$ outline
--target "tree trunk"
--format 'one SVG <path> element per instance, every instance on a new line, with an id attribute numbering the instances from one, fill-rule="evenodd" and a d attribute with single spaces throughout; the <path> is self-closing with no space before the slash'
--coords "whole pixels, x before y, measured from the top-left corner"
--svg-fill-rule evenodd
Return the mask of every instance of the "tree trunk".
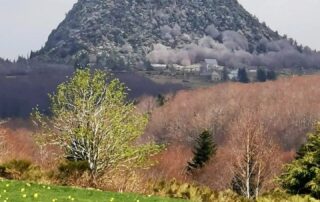
<path id="1" fill-rule="evenodd" d="M 260 193 L 260 189 L 261 177 L 261 162 L 259 162 L 258 171 L 257 178 L 257 182 L 255 192 L 255 198 L 257 198 L 258 197 Z"/>
<path id="2" fill-rule="evenodd" d="M 251 198 L 250 189 L 250 177 L 251 179 L 250 174 L 251 176 L 250 161 L 250 135 L 247 135 L 247 139 L 246 152 L 246 196 L 248 199 Z"/>

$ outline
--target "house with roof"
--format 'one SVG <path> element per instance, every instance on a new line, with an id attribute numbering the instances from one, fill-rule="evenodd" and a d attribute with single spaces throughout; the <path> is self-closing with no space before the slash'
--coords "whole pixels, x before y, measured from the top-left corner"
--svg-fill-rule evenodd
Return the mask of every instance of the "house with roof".
<path id="1" fill-rule="evenodd" d="M 167 64 L 151 64 L 151 67 L 156 70 L 166 70 L 167 68 Z"/>
<path id="2" fill-rule="evenodd" d="M 221 81 L 222 79 L 222 74 L 220 72 L 214 71 L 211 73 L 211 81 Z"/>
<path id="3" fill-rule="evenodd" d="M 228 78 L 231 80 L 237 80 L 238 78 L 238 69 L 233 69 L 235 70 L 231 70 L 228 75 Z"/>
<path id="4" fill-rule="evenodd" d="M 222 71 L 223 70 L 223 66 L 221 66 L 219 65 L 217 60 L 215 59 L 205 59 L 202 65 L 202 71 L 204 71 L 209 72 L 214 70 L 218 71 Z"/>
<path id="5" fill-rule="evenodd" d="M 205 59 L 201 66 L 200 75 L 200 76 L 205 77 L 212 80 L 213 81 L 218 81 L 222 79 L 222 74 L 224 67 L 219 65 L 217 60 L 215 59 Z"/>

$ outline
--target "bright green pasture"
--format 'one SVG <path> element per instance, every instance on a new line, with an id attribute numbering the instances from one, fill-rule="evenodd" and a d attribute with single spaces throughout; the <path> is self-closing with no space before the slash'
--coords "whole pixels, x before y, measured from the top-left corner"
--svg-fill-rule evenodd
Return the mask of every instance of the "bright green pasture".
<path id="1" fill-rule="evenodd" d="M 79 202 L 144 202 L 180 202 L 184 200 L 182 200 L 163 198 L 151 196 L 143 196 L 135 194 L 127 193 L 116 193 L 82 189 L 66 187 L 46 185 L 43 185 L 19 181 L 0 180 L 0 202 L 72 202 L 70 201 Z"/>

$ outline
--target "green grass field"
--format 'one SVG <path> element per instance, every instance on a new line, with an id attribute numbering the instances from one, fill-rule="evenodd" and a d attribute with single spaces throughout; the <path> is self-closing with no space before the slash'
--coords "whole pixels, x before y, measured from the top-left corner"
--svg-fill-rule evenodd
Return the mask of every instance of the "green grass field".
<path id="1" fill-rule="evenodd" d="M 171 199 L 163 198 L 151 196 L 144 196 L 128 193 L 116 193 L 82 189 L 65 187 L 46 185 L 42 185 L 19 181 L 0 180 L 0 202 L 72 202 L 70 201 L 79 202 L 177 202 L 181 202 L 185 200 Z"/>

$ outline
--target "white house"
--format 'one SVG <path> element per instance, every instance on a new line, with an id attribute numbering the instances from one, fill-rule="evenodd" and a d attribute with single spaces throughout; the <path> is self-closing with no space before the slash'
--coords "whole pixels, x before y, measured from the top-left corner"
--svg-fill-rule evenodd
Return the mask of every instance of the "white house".
<path id="1" fill-rule="evenodd" d="M 207 71 L 217 70 L 219 71 L 223 70 L 223 67 L 219 65 L 217 60 L 215 59 L 205 59 L 204 62 L 203 67 L 205 68 L 202 70 Z"/>
<path id="2" fill-rule="evenodd" d="M 193 65 L 184 66 L 183 70 L 189 72 L 200 72 L 201 66 L 201 64 L 191 64 Z"/>
<path id="3" fill-rule="evenodd" d="M 152 68 L 154 68 L 156 70 L 163 70 L 167 69 L 167 64 L 151 64 Z"/>
<path id="4" fill-rule="evenodd" d="M 229 74 L 228 75 L 229 79 L 232 80 L 237 80 L 238 78 L 238 69 L 234 69 L 236 70 L 231 70 Z"/>
<path id="5" fill-rule="evenodd" d="M 222 80 L 222 78 L 221 74 L 215 71 L 214 70 L 211 74 L 211 81 L 218 81 Z"/>
<path id="6" fill-rule="evenodd" d="M 201 64 L 195 64 L 184 66 L 176 64 L 172 64 L 172 68 L 173 68 L 178 71 L 189 72 L 200 72 Z"/>
<path id="7" fill-rule="evenodd" d="M 217 60 L 215 59 L 205 59 L 201 67 L 200 76 L 204 77 L 211 78 L 212 81 L 217 81 L 222 79 L 222 75 L 224 68 L 224 67 L 219 65 Z"/>

